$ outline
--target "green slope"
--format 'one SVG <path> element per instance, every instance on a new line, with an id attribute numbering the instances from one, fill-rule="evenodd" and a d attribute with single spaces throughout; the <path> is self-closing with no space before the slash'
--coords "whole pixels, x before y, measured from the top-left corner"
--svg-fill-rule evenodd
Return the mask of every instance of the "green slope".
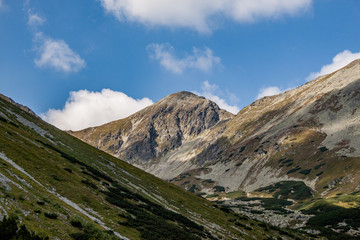
<path id="1" fill-rule="evenodd" d="M 236 215 L 180 188 L 166 182 L 92 147 L 44 122 L 37 117 L 0 98 L 0 216 L 14 216 L 31 231 L 50 238 L 71 239 L 107 239 L 119 238 L 128 239 L 263 239 L 283 237 L 292 239 L 296 238 L 300 239 L 311 238 L 303 234 L 288 230 L 284 231 L 244 217 Z"/>

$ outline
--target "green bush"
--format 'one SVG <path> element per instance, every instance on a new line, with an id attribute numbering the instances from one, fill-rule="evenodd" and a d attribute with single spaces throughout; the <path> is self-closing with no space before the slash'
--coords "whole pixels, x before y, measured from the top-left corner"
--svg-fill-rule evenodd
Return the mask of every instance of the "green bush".
<path id="1" fill-rule="evenodd" d="M 70 224 L 74 227 L 78 228 L 82 228 L 83 226 L 82 222 L 79 220 L 74 219 L 70 221 Z"/>
<path id="2" fill-rule="evenodd" d="M 83 180 L 81 182 L 86 185 L 93 189 L 97 189 L 98 187 L 94 183 L 87 179 Z"/>
<path id="3" fill-rule="evenodd" d="M 214 192 L 225 192 L 225 188 L 222 186 L 214 186 L 213 188 Z"/>
<path id="4" fill-rule="evenodd" d="M 51 219 L 57 219 L 58 215 L 56 213 L 52 213 L 46 212 L 45 211 L 44 216 Z"/>
<path id="5" fill-rule="evenodd" d="M 299 172 L 299 173 L 304 175 L 308 175 L 311 171 L 313 169 L 306 169 Z"/>

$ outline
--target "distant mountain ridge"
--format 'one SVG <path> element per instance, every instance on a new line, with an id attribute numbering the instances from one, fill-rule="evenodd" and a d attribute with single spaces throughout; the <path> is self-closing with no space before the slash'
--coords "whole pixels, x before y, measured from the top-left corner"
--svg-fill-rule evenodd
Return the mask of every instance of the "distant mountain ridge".
<path id="1" fill-rule="evenodd" d="M 215 103 L 190 93 L 181 92 L 171 95 L 127 118 L 97 127 L 74 132 L 73 135 L 94 146 L 162 178 L 198 193 L 212 194 L 216 190 L 215 186 L 220 186 L 227 192 L 242 190 L 250 192 L 275 183 L 287 180 L 303 181 L 315 195 L 330 196 L 339 193 L 347 193 L 359 190 L 360 131 L 360 60 L 356 60 L 347 66 L 333 73 L 320 77 L 297 88 L 272 97 L 265 97 L 256 101 L 243 109 L 235 116 L 219 108 Z"/>

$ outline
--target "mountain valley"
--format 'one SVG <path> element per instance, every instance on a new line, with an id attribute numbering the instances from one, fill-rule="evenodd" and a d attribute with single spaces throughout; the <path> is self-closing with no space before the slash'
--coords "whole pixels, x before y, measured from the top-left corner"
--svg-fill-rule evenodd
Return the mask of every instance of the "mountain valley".
<path id="1" fill-rule="evenodd" d="M 360 181 L 360 123 L 360 114 L 358 110 L 360 102 L 360 59 L 337 71 L 318 78 L 299 87 L 274 96 L 261 98 L 234 115 L 221 109 L 211 101 L 188 92 L 175 93 L 144 109 L 126 118 L 103 125 L 69 133 L 91 145 L 163 179 L 205 198 L 231 208 L 236 211 L 258 219 L 266 219 L 270 223 L 280 226 L 295 227 L 314 225 L 314 220 L 323 233 L 327 231 L 359 235 L 359 218 L 354 225 L 349 217 L 334 219 L 333 214 L 347 215 L 349 211 L 358 216 Z M 330 211 L 326 216 L 314 217 L 314 213 L 324 213 Z M 292 216 L 290 220 L 283 216 Z M 316 221 L 316 217 L 325 219 Z"/>

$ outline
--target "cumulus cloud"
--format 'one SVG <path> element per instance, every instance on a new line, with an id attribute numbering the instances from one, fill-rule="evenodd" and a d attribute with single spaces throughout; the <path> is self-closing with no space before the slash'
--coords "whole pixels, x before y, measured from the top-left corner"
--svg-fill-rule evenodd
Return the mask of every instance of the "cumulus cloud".
<path id="1" fill-rule="evenodd" d="M 64 40 L 56 40 L 49 37 L 45 37 L 42 33 L 35 33 L 35 41 L 37 45 L 35 48 L 39 56 L 38 58 L 34 60 L 36 65 L 41 68 L 52 68 L 58 71 L 68 73 L 73 72 L 77 72 L 85 67 L 86 63 L 77 53 L 72 50 Z"/>
<path id="2" fill-rule="evenodd" d="M 166 69 L 175 73 L 179 74 L 183 73 L 186 69 L 197 69 L 205 72 L 209 72 L 215 65 L 219 65 L 221 61 L 219 57 L 214 56 L 212 50 L 206 47 L 202 50 L 197 48 L 193 48 L 193 53 L 183 58 L 179 58 L 174 55 L 174 48 L 170 44 L 166 43 L 164 44 L 148 44 L 147 48 L 150 58 L 156 60 Z"/>
<path id="3" fill-rule="evenodd" d="M 255 21 L 262 18 L 269 18 L 278 17 L 282 15 L 293 15 L 310 7 L 313 0 L 220 0 L 152 0 L 100 0 L 102 6 L 107 13 L 111 14 L 121 21 L 127 21 L 138 22 L 146 25 L 153 26 L 182 27 L 193 29 L 204 33 L 209 32 L 216 27 L 216 23 L 219 18 L 223 18 L 238 22 L 248 22 Z"/>
<path id="4" fill-rule="evenodd" d="M 63 109 L 51 109 L 47 112 L 41 115 L 42 119 L 59 128 L 65 130 L 80 130 L 89 127 L 103 124 L 126 117 L 154 103 L 148 98 L 136 99 L 132 98 L 121 92 L 113 91 L 109 89 L 104 89 L 100 92 L 93 92 L 86 90 L 72 91 L 69 96 Z"/>
<path id="5" fill-rule="evenodd" d="M 34 49 L 38 56 L 34 60 L 36 66 L 42 68 L 51 68 L 61 72 L 69 73 L 74 72 L 78 72 L 86 66 L 85 60 L 80 57 L 78 53 L 71 49 L 65 41 L 61 39 L 54 39 L 50 37 L 44 35 L 38 28 L 44 24 L 46 20 L 29 7 L 29 3 L 27 0 L 24 5 L 28 15 L 28 21 L 27 23 L 33 35 L 33 39 Z"/>
<path id="6" fill-rule="evenodd" d="M 236 105 L 232 105 L 228 104 L 226 100 L 218 96 L 218 95 L 222 95 L 221 91 L 219 90 L 217 85 L 213 84 L 211 84 L 207 81 L 204 81 L 202 87 L 202 91 L 200 92 L 194 91 L 195 94 L 203 96 L 208 99 L 216 103 L 222 109 L 224 109 L 234 114 L 238 113 L 240 111 L 239 107 L 235 104 Z M 232 93 L 228 93 L 231 97 L 232 99 L 236 99 L 237 102 L 238 100 Z"/>
<path id="7" fill-rule="evenodd" d="M 37 27 L 43 25 L 45 21 L 45 19 L 41 17 L 36 13 L 33 13 L 33 12 L 29 10 L 28 13 L 28 25 L 31 27 Z"/>
<path id="8" fill-rule="evenodd" d="M 348 50 L 344 50 L 343 52 L 339 53 L 332 59 L 332 63 L 323 66 L 319 72 L 314 72 L 309 75 L 306 79 L 306 81 L 310 81 L 320 76 L 322 76 L 333 72 L 347 65 L 353 61 L 360 58 L 360 52 L 354 53 Z"/>
<path id="9" fill-rule="evenodd" d="M 266 96 L 271 96 L 276 95 L 280 93 L 286 91 L 284 90 L 279 89 L 281 88 L 274 86 L 270 86 L 272 87 L 262 88 L 261 88 L 256 98 L 257 99 L 259 99 Z"/>

